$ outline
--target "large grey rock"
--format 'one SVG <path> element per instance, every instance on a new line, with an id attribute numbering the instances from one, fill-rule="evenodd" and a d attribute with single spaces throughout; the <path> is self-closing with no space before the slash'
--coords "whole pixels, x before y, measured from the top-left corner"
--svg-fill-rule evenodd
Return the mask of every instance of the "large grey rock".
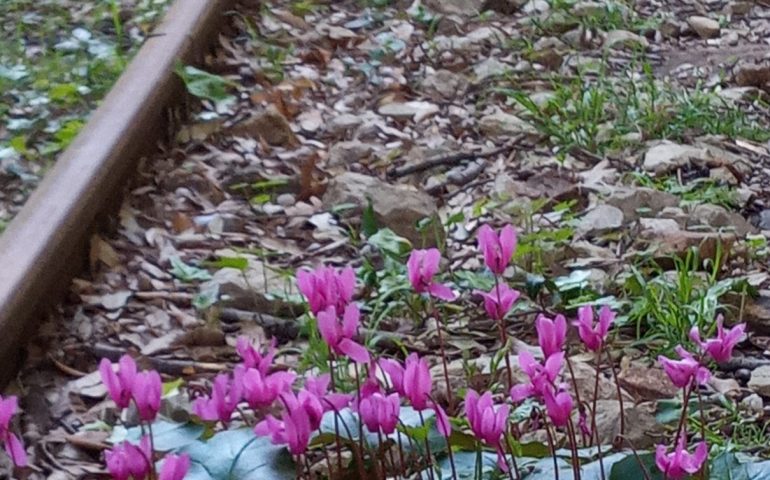
<path id="1" fill-rule="evenodd" d="M 496 112 L 482 117 L 479 121 L 479 127 L 482 132 L 487 135 L 494 136 L 512 135 L 521 134 L 533 134 L 537 133 L 535 129 L 531 124 L 520 118 L 514 115 L 499 110 Z"/>
<path id="2" fill-rule="evenodd" d="M 422 88 L 429 94 L 437 96 L 447 100 L 454 99 L 457 95 L 461 95 L 467 87 L 469 82 L 463 75 L 442 69 L 425 77 L 422 83 Z"/>
<path id="3" fill-rule="evenodd" d="M 581 233 L 589 235 L 602 233 L 622 227 L 624 220 L 624 215 L 622 210 L 614 206 L 605 204 L 601 204 L 591 210 L 581 218 L 577 226 L 577 231 Z"/>
<path id="4" fill-rule="evenodd" d="M 718 37 L 720 33 L 720 26 L 719 22 L 708 17 L 695 15 L 688 18 L 687 22 L 691 29 L 697 33 L 701 38 L 705 39 Z"/>
<path id="5" fill-rule="evenodd" d="M 738 236 L 742 237 L 750 233 L 754 233 L 756 229 L 741 215 L 736 212 L 732 212 L 721 206 L 709 204 L 702 204 L 696 206 L 692 211 L 687 226 L 691 227 L 699 225 L 705 225 L 717 229 L 722 229 L 728 231 L 734 231 Z"/>
<path id="6" fill-rule="evenodd" d="M 748 387 L 758 394 L 764 397 L 770 397 L 770 366 L 761 366 L 752 371 L 750 379 L 748 383 Z"/>
<path id="7" fill-rule="evenodd" d="M 667 173 L 682 167 L 686 166 L 691 162 L 703 159 L 707 154 L 706 149 L 685 145 L 678 144 L 670 141 L 662 141 L 652 145 L 644 155 L 643 169 L 658 175 Z"/>
<path id="8" fill-rule="evenodd" d="M 624 30 L 614 30 L 607 33 L 604 40 L 604 49 L 647 48 L 649 44 L 646 38 L 632 32 Z"/>
<path id="9" fill-rule="evenodd" d="M 620 209 L 623 213 L 626 222 L 634 221 L 641 217 L 653 217 L 665 208 L 670 207 L 677 206 L 679 202 L 678 198 L 672 194 L 648 188 L 620 188 L 611 193 L 606 200 L 607 204 L 612 205 Z"/>
<path id="10" fill-rule="evenodd" d="M 664 426 L 655 419 L 655 402 L 646 402 L 636 405 L 630 402 L 626 402 L 623 409 L 625 424 L 624 438 L 629 444 L 638 449 L 646 449 L 654 446 L 656 442 L 655 437 L 663 433 Z M 611 445 L 620 434 L 621 421 L 621 411 L 619 402 L 615 400 L 597 400 L 596 427 L 600 442 L 604 445 Z"/>
<path id="11" fill-rule="evenodd" d="M 444 233 L 438 221 L 433 222 L 436 231 L 424 235 L 417 230 L 417 223 L 426 218 L 437 218 L 437 206 L 435 200 L 430 196 L 409 186 L 401 185 L 392 185 L 370 176 L 351 172 L 347 172 L 332 179 L 322 200 L 325 208 L 329 209 L 340 204 L 353 204 L 359 207 L 347 214 L 359 214 L 371 201 L 376 220 L 381 226 L 389 228 L 399 235 L 410 240 L 415 247 L 436 245 L 436 234 L 443 238 Z"/>
<path id="12" fill-rule="evenodd" d="M 372 144 L 362 142 L 353 140 L 355 141 L 345 141 L 334 144 L 329 151 L 328 166 L 344 166 L 361 160 L 367 157 L 373 152 L 374 148 Z"/>

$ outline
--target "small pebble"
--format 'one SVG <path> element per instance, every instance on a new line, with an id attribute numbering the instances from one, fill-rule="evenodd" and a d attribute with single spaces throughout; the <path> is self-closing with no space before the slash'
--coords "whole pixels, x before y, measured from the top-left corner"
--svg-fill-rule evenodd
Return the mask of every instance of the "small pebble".
<path id="1" fill-rule="evenodd" d="M 735 371 L 735 378 L 740 381 L 746 382 L 750 379 L 751 375 L 751 371 L 748 369 L 742 368 Z"/>
<path id="2" fill-rule="evenodd" d="M 296 202 L 295 196 L 290 193 L 286 193 L 279 195 L 276 199 L 277 204 L 284 207 L 288 207 L 293 206 Z"/>

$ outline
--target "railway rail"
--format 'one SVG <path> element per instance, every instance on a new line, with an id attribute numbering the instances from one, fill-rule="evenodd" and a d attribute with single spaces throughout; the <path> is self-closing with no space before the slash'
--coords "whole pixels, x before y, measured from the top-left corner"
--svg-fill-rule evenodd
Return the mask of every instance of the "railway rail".
<path id="1" fill-rule="evenodd" d="M 18 355 L 25 337 L 37 327 L 45 311 L 59 299 L 71 280 L 86 264 L 89 237 L 104 213 L 119 205 L 121 187 L 142 156 L 153 150 L 166 133 L 169 109 L 183 101 L 186 95 L 182 82 L 173 71 L 178 62 L 194 63 L 206 53 L 234 0 L 176 0 L 155 32 L 141 49 L 73 143 L 61 156 L 0 239 L 0 332 L 0 380 L 7 382 L 18 368 Z"/>

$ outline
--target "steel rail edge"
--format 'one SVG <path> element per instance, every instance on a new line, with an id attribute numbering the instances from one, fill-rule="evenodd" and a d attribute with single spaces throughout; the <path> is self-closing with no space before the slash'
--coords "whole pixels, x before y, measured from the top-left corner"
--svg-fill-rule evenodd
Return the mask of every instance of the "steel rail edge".
<path id="1" fill-rule="evenodd" d="M 177 62 L 194 63 L 210 48 L 235 0 L 174 0 L 162 21 L 138 52 L 74 141 L 62 154 L 0 238 L 0 384 L 6 384 L 15 374 L 20 364 L 22 348 L 57 301 L 61 300 L 73 277 L 85 269 L 90 237 L 106 211 L 120 204 L 123 188 L 142 156 L 157 150 L 157 142 L 167 136 L 169 108 L 186 98 L 183 85 L 174 72 Z"/>

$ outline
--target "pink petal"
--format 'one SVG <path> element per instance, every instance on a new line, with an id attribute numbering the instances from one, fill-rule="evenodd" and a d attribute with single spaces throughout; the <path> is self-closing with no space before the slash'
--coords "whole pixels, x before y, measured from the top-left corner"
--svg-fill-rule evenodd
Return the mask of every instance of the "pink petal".
<path id="1" fill-rule="evenodd" d="M 345 337 L 338 345 L 339 350 L 344 354 L 357 363 L 368 363 L 370 359 L 369 353 L 365 347 Z"/>
<path id="2" fill-rule="evenodd" d="M 360 320 L 360 311 L 356 304 L 349 304 L 346 308 L 344 313 L 343 320 L 342 330 L 345 337 L 352 338 L 356 334 L 357 330 Z"/>
<path id="3" fill-rule="evenodd" d="M 338 323 L 336 311 L 334 307 L 330 306 L 324 310 L 317 313 L 317 323 L 319 332 L 324 341 L 333 349 L 336 347 L 339 341 L 339 337 L 337 329 L 337 323 Z"/>
<path id="4" fill-rule="evenodd" d="M 448 416 L 443 408 L 434 402 L 434 410 L 436 414 L 436 425 L 439 432 L 443 437 L 447 438 L 451 435 L 451 431 L 452 431 Z"/>
<path id="5" fill-rule="evenodd" d="M 517 240 L 516 230 L 512 225 L 508 224 L 500 231 L 499 240 L 502 256 L 502 260 L 507 264 L 511 259 L 516 248 Z"/>
<path id="6" fill-rule="evenodd" d="M 438 283 L 434 283 L 429 286 L 429 293 L 435 297 L 447 301 L 452 301 L 456 299 L 456 295 L 450 288 L 444 285 Z"/>
<path id="7" fill-rule="evenodd" d="M 4 447 L 14 463 L 18 467 L 26 467 L 28 464 L 27 456 L 22 443 L 18 437 L 14 434 L 9 434 Z"/>

